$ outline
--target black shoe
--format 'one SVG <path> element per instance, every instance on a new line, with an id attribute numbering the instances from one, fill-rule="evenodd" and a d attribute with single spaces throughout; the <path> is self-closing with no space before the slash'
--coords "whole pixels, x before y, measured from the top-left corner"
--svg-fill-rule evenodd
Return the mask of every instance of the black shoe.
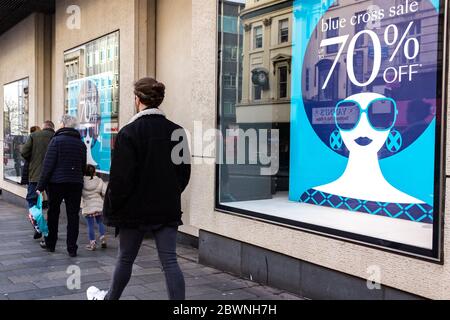
<path id="1" fill-rule="evenodd" d="M 77 257 L 77 253 L 75 252 L 69 252 L 69 256 L 72 258 L 73 258 Z"/>
<path id="2" fill-rule="evenodd" d="M 55 252 L 55 249 L 53 248 L 49 248 L 45 242 L 46 241 L 41 241 L 40 243 L 40 247 L 43 249 L 47 250 L 48 252 L 53 253 Z"/>
<path id="3" fill-rule="evenodd" d="M 42 238 L 42 234 L 37 232 L 37 230 L 34 235 L 34 240 L 38 240 Z"/>

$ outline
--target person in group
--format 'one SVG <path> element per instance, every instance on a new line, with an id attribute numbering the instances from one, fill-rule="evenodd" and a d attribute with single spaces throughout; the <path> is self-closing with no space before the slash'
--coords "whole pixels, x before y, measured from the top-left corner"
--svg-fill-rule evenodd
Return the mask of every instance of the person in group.
<path id="1" fill-rule="evenodd" d="M 23 146 L 21 154 L 24 159 L 29 163 L 28 168 L 28 181 L 22 181 L 28 185 L 28 190 L 26 199 L 30 209 L 36 205 L 38 200 L 37 187 L 41 176 L 43 164 L 48 147 L 55 133 L 55 126 L 53 122 L 48 120 L 43 123 L 43 131 L 38 126 L 31 129 L 36 129 L 30 136 L 25 145 Z M 42 238 L 41 234 L 35 231 L 34 239 L 38 240 Z"/>
<path id="2" fill-rule="evenodd" d="M 39 194 L 47 189 L 49 196 L 48 224 L 49 230 L 49 234 L 41 244 L 41 247 L 51 252 L 55 252 L 58 235 L 58 230 L 61 202 L 65 201 L 67 216 L 67 250 L 70 257 L 76 257 L 78 248 L 77 244 L 79 233 L 79 216 L 83 185 L 84 181 L 84 173 L 86 169 L 86 145 L 82 142 L 80 133 L 76 130 L 77 124 L 77 119 L 70 115 L 64 115 L 61 119 L 61 129 L 57 131 L 49 146 L 44 162 L 41 177 L 37 189 Z"/>
<path id="3" fill-rule="evenodd" d="M 23 165 L 22 168 L 22 173 L 21 180 L 20 184 L 23 186 L 28 186 L 29 184 L 29 159 L 26 159 L 22 156 L 24 159 L 25 160 Z M 41 131 L 41 128 L 38 126 L 34 126 L 30 128 L 30 135 L 27 140 L 28 143 L 31 139 L 31 135 L 37 131 Z M 22 148 L 22 150 L 21 155 L 23 151 L 23 146 Z"/>
<path id="4" fill-rule="evenodd" d="M 143 78 L 135 83 L 135 104 L 138 113 L 118 134 L 112 161 L 110 180 L 104 203 L 104 218 L 107 225 L 117 228 L 116 234 L 120 234 L 119 253 L 113 278 L 108 292 L 92 287 L 87 290 L 87 300 L 119 300 L 131 277 L 134 262 L 147 232 L 153 232 L 159 256 L 165 275 L 169 298 L 173 300 L 185 300 L 185 279 L 177 261 L 176 248 L 178 226 L 182 225 L 181 195 L 189 183 L 191 171 L 190 162 L 190 154 L 185 131 L 178 125 L 168 120 L 165 115 L 159 108 L 165 98 L 165 86 L 152 78 Z M 179 142 L 173 141 L 172 137 L 179 136 Z M 172 153 L 177 154 L 172 159 Z"/>
<path id="5" fill-rule="evenodd" d="M 84 181 L 84 185 L 82 195 L 82 213 L 87 222 L 88 228 L 89 243 L 86 247 L 87 250 L 94 251 L 97 249 L 97 245 L 95 231 L 95 223 L 97 223 L 99 230 L 101 247 L 106 250 L 107 246 L 105 231 L 102 214 L 103 210 L 103 201 L 106 191 L 106 184 L 96 174 L 96 168 L 92 165 L 87 165 Z"/>

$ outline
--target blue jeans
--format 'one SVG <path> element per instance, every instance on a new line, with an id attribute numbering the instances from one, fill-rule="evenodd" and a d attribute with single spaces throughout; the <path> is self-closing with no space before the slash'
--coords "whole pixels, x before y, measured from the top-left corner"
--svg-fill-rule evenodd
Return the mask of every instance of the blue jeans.
<path id="1" fill-rule="evenodd" d="M 89 241 L 94 241 L 96 240 L 95 231 L 95 222 L 98 224 L 100 236 L 104 236 L 105 234 L 105 227 L 103 223 L 103 218 L 102 216 L 98 216 L 94 217 L 90 216 L 92 217 L 86 217 L 86 219 L 88 226 Z"/>
<path id="2" fill-rule="evenodd" d="M 28 187 L 28 191 L 26 199 L 28 203 L 29 209 L 37 205 L 38 197 L 37 193 L 36 192 L 37 187 L 37 183 L 29 183 Z"/>
<path id="3" fill-rule="evenodd" d="M 176 250 L 178 227 L 166 226 L 148 226 L 137 229 L 120 229 L 120 239 L 118 259 L 111 286 L 105 300 L 119 300 L 132 275 L 132 268 L 141 246 L 146 233 L 151 231 L 154 236 L 159 256 L 165 275 L 168 293 L 170 300 L 185 300 L 185 282 L 183 274 L 178 264 Z"/>

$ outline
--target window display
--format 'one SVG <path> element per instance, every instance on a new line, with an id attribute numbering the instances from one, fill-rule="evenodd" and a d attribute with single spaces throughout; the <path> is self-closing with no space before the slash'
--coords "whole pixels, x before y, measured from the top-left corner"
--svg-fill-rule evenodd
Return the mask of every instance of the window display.
<path id="1" fill-rule="evenodd" d="M 29 82 L 28 78 L 8 84 L 4 86 L 4 145 L 4 178 L 15 183 L 20 183 L 21 179 L 24 162 L 21 156 L 21 149 L 26 142 L 29 134 Z"/>
<path id="2" fill-rule="evenodd" d="M 239 141 L 247 146 L 246 156 L 254 152 L 259 156 L 265 153 L 279 164 L 270 176 L 261 174 L 264 163 L 237 163 L 219 158 L 219 184 L 217 208 L 227 212 L 235 212 L 312 231 L 437 261 L 441 260 L 442 200 L 443 187 L 442 116 L 444 111 L 443 44 L 445 1 L 421 0 L 302 1 L 281 1 L 265 0 L 256 5 L 251 1 L 220 1 L 220 15 L 237 17 L 243 27 L 241 34 L 232 36 L 220 31 L 220 44 L 235 45 L 242 54 L 235 64 L 220 63 L 220 81 L 228 68 L 236 69 L 242 81 L 237 84 L 241 94 L 231 95 L 222 88 L 219 107 L 219 125 L 225 138 L 223 154 L 240 154 Z M 264 40 L 259 51 L 254 50 L 255 28 L 263 28 Z M 225 104 L 234 106 L 233 118 L 222 111 Z M 268 130 L 267 138 L 260 134 L 261 130 Z M 249 130 L 256 131 L 253 142 Z M 281 41 L 281 29 L 287 36 Z M 236 134 L 230 135 L 230 127 Z"/>
<path id="3" fill-rule="evenodd" d="M 87 148 L 87 156 L 88 164 L 96 166 L 98 173 L 109 174 L 112 154 L 117 133 L 119 129 L 119 32 L 115 32 L 65 53 L 65 108 L 66 112 L 77 117 L 80 125 L 79 129 Z"/>

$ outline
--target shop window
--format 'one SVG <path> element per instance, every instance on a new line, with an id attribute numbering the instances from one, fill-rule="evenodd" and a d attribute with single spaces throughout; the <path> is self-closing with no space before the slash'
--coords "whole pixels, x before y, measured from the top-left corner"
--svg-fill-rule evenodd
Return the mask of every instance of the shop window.
<path id="1" fill-rule="evenodd" d="M 69 51 L 65 52 L 65 63 L 78 66 L 71 71 L 71 75 L 66 74 L 65 81 L 65 112 L 78 117 L 80 125 L 79 129 L 87 148 L 87 155 L 88 163 L 96 166 L 98 172 L 106 177 L 109 173 L 114 144 L 119 128 L 119 38 L 119 32 L 115 32 Z"/>
<path id="2" fill-rule="evenodd" d="M 289 19 L 284 19 L 280 21 L 279 22 L 279 44 L 289 42 Z"/>
<path id="3" fill-rule="evenodd" d="M 364 14 L 361 1 L 308 1 L 298 0 L 281 2 L 276 6 L 259 8 L 246 1 L 219 0 L 219 22 L 223 14 L 235 17 L 239 25 L 252 26 L 232 38 L 220 30 L 218 40 L 221 51 L 227 46 L 238 46 L 241 58 L 234 61 L 218 60 L 219 75 L 234 74 L 239 81 L 233 84 L 230 78 L 220 77 L 218 130 L 222 133 L 217 169 L 216 209 L 221 212 L 236 214 L 352 242 L 442 263 L 442 249 L 443 188 L 442 153 L 439 158 L 435 150 L 443 150 L 444 123 L 443 61 L 445 44 L 440 36 L 446 29 L 436 4 L 444 5 L 444 1 L 421 0 L 418 12 L 413 15 L 399 14 L 405 10 L 404 1 L 372 0 L 371 4 L 388 14 L 394 3 L 399 6 L 397 16 L 384 18 L 378 29 L 373 29 L 365 22 L 350 25 L 352 18 Z M 254 23 L 281 15 L 289 19 L 288 45 L 270 47 L 263 45 L 263 27 Z M 281 21 L 271 35 L 282 44 L 282 25 Z M 406 36 L 397 55 L 390 61 L 393 51 L 404 33 Z M 326 46 L 323 40 L 339 36 L 342 43 Z M 354 34 L 364 30 L 371 31 L 369 36 L 354 39 Z M 411 75 L 405 66 L 414 66 Z M 350 43 L 356 44 L 352 52 Z M 379 68 L 375 63 L 381 61 Z"/>
<path id="4" fill-rule="evenodd" d="M 4 95 L 4 111 L 3 115 L 4 119 L 4 146 L 3 157 L 4 179 L 16 183 L 20 184 L 23 169 L 24 161 L 21 155 L 22 146 L 26 143 L 29 131 L 29 82 L 28 78 L 5 85 L 3 89 Z"/>

